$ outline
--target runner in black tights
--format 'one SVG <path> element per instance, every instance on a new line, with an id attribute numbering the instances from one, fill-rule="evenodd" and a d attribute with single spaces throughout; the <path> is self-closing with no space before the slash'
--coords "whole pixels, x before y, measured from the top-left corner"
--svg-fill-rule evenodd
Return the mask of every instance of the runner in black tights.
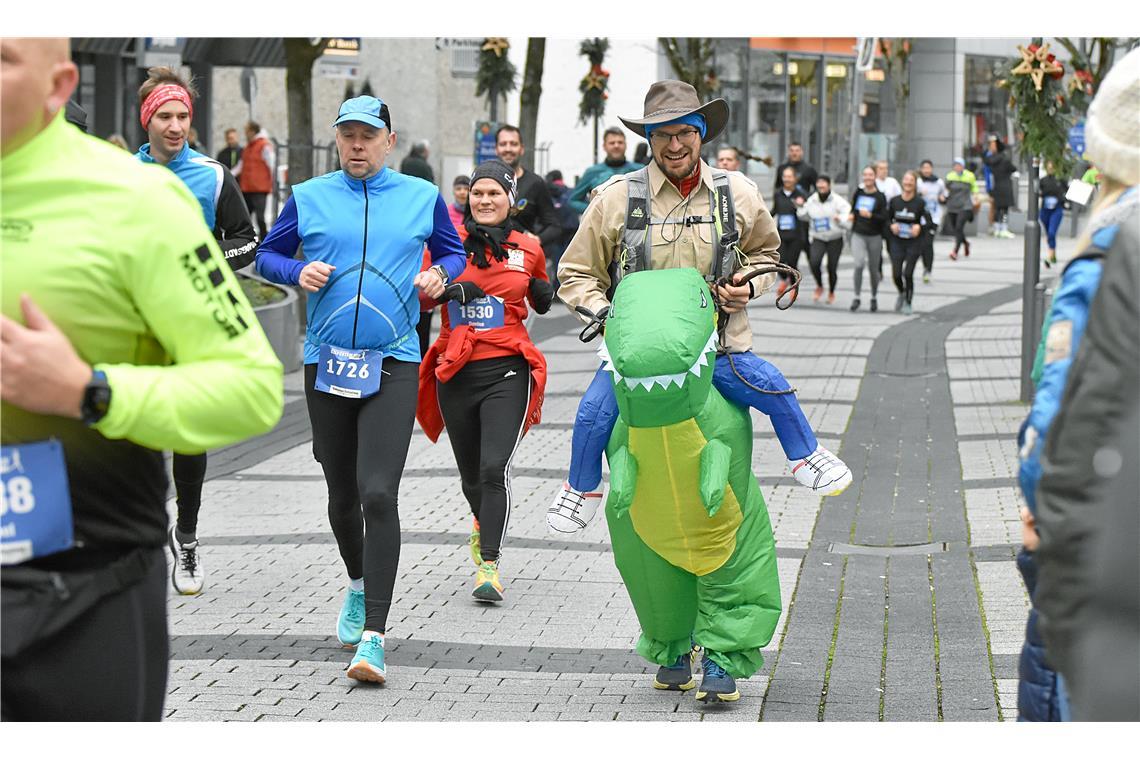
<path id="1" fill-rule="evenodd" d="M 388 107 L 376 97 L 362 96 L 344 101 L 334 125 L 342 170 L 299 183 L 258 252 L 257 270 L 270 280 L 299 285 L 309 292 L 305 358 L 306 395 L 313 432 L 314 456 L 321 464 L 329 491 L 329 518 L 348 576 L 348 586 L 336 630 L 342 645 L 358 647 L 346 674 L 352 679 L 377 682 L 385 681 L 384 641 L 397 570 L 400 541 L 397 496 L 412 429 L 420 353 L 416 327 L 419 320 L 418 290 L 435 299 L 442 295 L 446 282 L 464 269 L 463 251 L 443 199 L 433 184 L 386 169 L 383 162 L 396 143 Z M 420 272 L 425 243 L 434 265 Z M 302 246 L 305 260 L 293 259 Z"/>
<path id="2" fill-rule="evenodd" d="M 546 372 L 546 360 L 531 341 L 524 324 L 530 307 L 540 314 L 549 310 L 553 296 L 539 239 L 515 226 L 508 213 L 515 204 L 514 172 L 502 161 L 492 160 L 478 166 L 473 177 L 462 236 L 469 261 L 460 278 L 446 289 L 440 336 L 421 364 L 419 418 L 427 435 L 435 441 L 445 424 L 461 476 L 462 488 L 475 519 L 470 545 L 477 570 L 473 598 L 486 602 L 502 602 L 504 590 L 499 574 L 499 563 L 512 507 L 509 472 L 516 449 L 529 426 L 539 420 Z"/>

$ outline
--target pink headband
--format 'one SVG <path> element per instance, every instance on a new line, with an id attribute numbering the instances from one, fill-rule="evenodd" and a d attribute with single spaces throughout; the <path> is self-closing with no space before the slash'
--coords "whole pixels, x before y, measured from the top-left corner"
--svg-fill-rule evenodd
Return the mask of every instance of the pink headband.
<path id="1" fill-rule="evenodd" d="M 191 120 L 193 116 L 193 108 L 189 94 L 184 88 L 176 84 L 165 84 L 157 87 L 150 93 L 143 103 L 140 110 L 140 119 L 143 129 L 147 129 L 150 120 L 161 105 L 172 100 L 176 100 L 184 104 L 190 112 Z"/>

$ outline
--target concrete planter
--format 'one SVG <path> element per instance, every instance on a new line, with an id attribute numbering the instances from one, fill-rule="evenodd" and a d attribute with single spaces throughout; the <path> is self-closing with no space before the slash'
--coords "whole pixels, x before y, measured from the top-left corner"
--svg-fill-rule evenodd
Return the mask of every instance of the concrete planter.
<path id="1" fill-rule="evenodd" d="M 300 302 L 295 291 L 264 279 L 252 272 L 252 268 L 248 271 L 243 271 L 242 275 L 271 286 L 285 293 L 285 298 L 274 303 L 258 307 L 254 309 L 263 330 L 287 373 L 300 369 L 302 364 L 302 356 L 299 323 Z"/>

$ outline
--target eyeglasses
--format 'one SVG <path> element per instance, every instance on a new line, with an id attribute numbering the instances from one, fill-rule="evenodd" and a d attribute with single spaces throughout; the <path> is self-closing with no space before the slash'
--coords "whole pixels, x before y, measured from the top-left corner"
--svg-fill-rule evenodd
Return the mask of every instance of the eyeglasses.
<path id="1" fill-rule="evenodd" d="M 678 142 L 682 144 L 692 141 L 693 136 L 699 135 L 700 131 L 694 128 L 688 128 L 680 131 L 676 133 L 670 134 L 659 131 L 654 131 L 650 133 L 650 138 L 651 142 L 658 146 L 666 146 L 672 143 L 673 138 L 677 138 Z"/>

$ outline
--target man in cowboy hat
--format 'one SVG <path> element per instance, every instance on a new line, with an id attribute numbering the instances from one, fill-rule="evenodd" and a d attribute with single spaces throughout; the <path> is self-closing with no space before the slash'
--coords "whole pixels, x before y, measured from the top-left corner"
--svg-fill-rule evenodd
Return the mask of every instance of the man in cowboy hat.
<path id="1" fill-rule="evenodd" d="M 820 495 L 838 494 L 852 482 L 847 466 L 819 444 L 788 383 L 777 368 L 751 353 L 752 337 L 745 306 L 771 286 L 775 275 L 765 274 L 739 285 L 751 270 L 778 262 L 779 233 L 755 185 L 741 174 L 713 169 L 700 158 L 701 145 L 716 139 L 728 121 L 729 107 L 722 98 L 701 104 L 693 86 L 673 79 L 655 82 L 646 94 L 643 118 L 620 118 L 627 128 L 648 138 L 654 160 L 641 171 L 616 176 L 599 188 L 558 266 L 559 296 L 573 312 L 580 305 L 602 318 L 608 312 L 611 289 L 622 274 L 642 269 L 692 267 L 711 279 L 721 309 L 729 316 L 720 334 L 714 384 L 729 401 L 768 413 L 796 480 Z M 601 456 L 618 414 L 609 376 L 599 370 L 580 404 L 576 418 L 570 474 L 548 512 L 548 525 L 555 531 L 574 532 L 585 526 L 601 502 Z M 682 663 L 660 663 L 664 669 L 689 667 Z"/>

